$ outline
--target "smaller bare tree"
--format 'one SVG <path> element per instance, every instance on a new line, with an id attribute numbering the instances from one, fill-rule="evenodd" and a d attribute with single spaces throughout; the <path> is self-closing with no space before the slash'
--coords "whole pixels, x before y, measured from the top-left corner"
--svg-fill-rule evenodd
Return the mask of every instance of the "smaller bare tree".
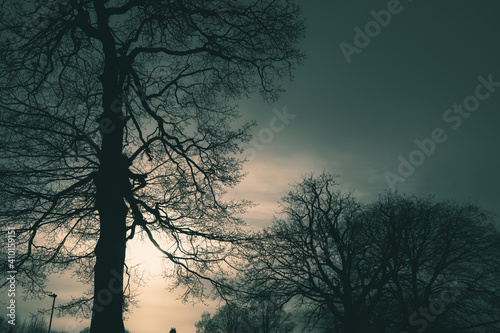
<path id="1" fill-rule="evenodd" d="M 352 195 L 338 191 L 334 176 L 323 174 L 318 177 L 308 176 L 283 198 L 282 211 L 284 218 L 277 218 L 272 226 L 264 230 L 258 239 L 246 247 L 249 260 L 245 272 L 241 278 L 240 287 L 250 295 L 262 296 L 271 294 L 300 307 L 310 309 L 308 318 L 314 325 L 328 314 L 330 329 L 347 333 L 366 332 L 421 332 L 432 325 L 433 329 L 478 332 L 485 329 L 498 329 L 500 320 L 498 283 L 500 262 L 500 234 L 492 224 L 492 216 L 474 204 L 439 201 L 432 198 L 407 197 L 389 193 L 370 205 L 359 204 Z"/>

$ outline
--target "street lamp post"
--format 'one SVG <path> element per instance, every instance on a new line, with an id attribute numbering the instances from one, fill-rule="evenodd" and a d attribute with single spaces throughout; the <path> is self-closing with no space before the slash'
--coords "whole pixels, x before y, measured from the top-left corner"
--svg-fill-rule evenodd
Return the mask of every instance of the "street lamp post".
<path id="1" fill-rule="evenodd" d="M 53 301 L 51 313 L 49 324 L 48 333 L 52 332 L 51 331 L 51 326 L 53 315 L 54 310 L 55 300 L 57 296 L 55 293 L 51 293 L 53 294 L 49 294 L 48 296 L 53 297 Z"/>

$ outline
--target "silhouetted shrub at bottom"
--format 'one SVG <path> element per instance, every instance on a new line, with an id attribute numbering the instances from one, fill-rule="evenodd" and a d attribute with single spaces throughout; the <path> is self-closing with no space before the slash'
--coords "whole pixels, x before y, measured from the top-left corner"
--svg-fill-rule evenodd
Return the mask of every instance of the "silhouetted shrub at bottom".
<path id="1" fill-rule="evenodd" d="M 42 317 L 35 315 L 31 315 L 29 319 L 22 320 L 22 319 L 16 317 L 16 325 L 12 325 L 8 323 L 4 316 L 0 316 L 0 332 L 11 333 L 47 333 L 48 329 L 48 323 Z M 53 331 L 52 331 L 52 333 L 57 333 Z"/>
<path id="2" fill-rule="evenodd" d="M 248 303 L 246 307 L 239 307 L 233 304 L 227 304 L 219 308 L 213 316 L 207 312 L 203 313 L 200 321 L 195 324 L 196 328 L 196 333 L 291 333 L 295 326 L 290 317 L 281 307 L 279 304 L 268 301 L 256 301 Z"/>

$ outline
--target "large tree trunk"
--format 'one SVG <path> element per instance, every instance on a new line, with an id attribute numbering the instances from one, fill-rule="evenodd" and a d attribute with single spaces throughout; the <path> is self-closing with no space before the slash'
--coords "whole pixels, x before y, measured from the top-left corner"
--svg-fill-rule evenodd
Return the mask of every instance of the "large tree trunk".
<path id="1" fill-rule="evenodd" d="M 123 317 L 122 318 L 124 295 L 123 297 L 123 272 L 125 260 L 126 236 L 126 229 L 125 220 L 127 210 L 122 198 L 113 187 L 113 182 L 109 182 L 103 181 L 102 187 L 98 196 L 98 203 L 100 218 L 100 235 L 96 250 L 96 258 L 94 288 L 94 302 L 91 329 L 91 333 L 122 333 L 124 332 Z M 101 176 L 108 179 L 108 172 L 103 172 Z"/>
<path id="2" fill-rule="evenodd" d="M 100 223 L 100 236 L 96 248 L 96 258 L 94 288 L 94 302 L 91 326 L 91 333 L 124 333 L 123 314 L 124 295 L 123 290 L 123 274 L 125 261 L 126 239 L 126 219 L 128 208 L 123 200 L 130 188 L 128 177 L 128 165 L 126 157 L 122 155 L 123 141 L 123 130 L 125 123 L 121 109 L 120 100 L 119 68 L 113 44 L 109 41 L 103 42 L 104 52 L 106 56 L 103 74 L 101 78 L 103 86 L 103 113 L 98 120 L 102 137 L 102 149 L 99 156 L 100 165 L 98 173 L 95 178 L 96 190 L 96 206 L 99 213 Z"/>
<path id="3" fill-rule="evenodd" d="M 96 205 L 99 212 L 100 222 L 100 236 L 96 248 L 96 255 L 93 317 L 91 327 L 91 333 L 120 333 L 124 332 L 124 328 L 122 316 L 123 306 L 123 273 L 125 261 L 126 239 L 126 225 L 127 207 L 124 201 L 125 191 L 130 190 L 127 175 L 127 166 L 126 161 L 121 151 L 122 129 L 117 126 L 110 134 L 103 134 L 102 155 L 100 159 L 100 169 L 96 179 L 97 194 L 96 199 Z"/>
<path id="4" fill-rule="evenodd" d="M 124 298 L 123 293 L 123 273 L 125 261 L 126 239 L 126 218 L 128 209 L 124 201 L 125 191 L 130 190 L 130 186 L 127 175 L 128 165 L 125 158 L 122 154 L 122 137 L 123 131 L 121 126 L 117 126 L 109 134 L 103 133 L 102 155 L 100 159 L 100 169 L 96 179 L 96 205 L 99 213 L 100 223 L 100 236 L 96 248 L 96 258 L 94 288 L 94 303 L 91 327 L 91 333 L 120 333 L 124 332 L 124 328 L 122 316 Z M 119 120 L 114 123 L 118 124 Z"/>

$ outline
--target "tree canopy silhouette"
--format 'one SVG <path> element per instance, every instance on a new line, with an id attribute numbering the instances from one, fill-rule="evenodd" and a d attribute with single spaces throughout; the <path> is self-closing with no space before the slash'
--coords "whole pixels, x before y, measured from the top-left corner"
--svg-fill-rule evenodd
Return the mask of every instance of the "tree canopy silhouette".
<path id="1" fill-rule="evenodd" d="M 433 332 L 482 332 L 486 329 L 498 330 L 500 323 L 498 278 L 500 262 L 500 232 L 494 227 L 492 215 L 474 204 L 404 196 L 390 192 L 371 204 L 359 204 L 352 194 L 341 192 L 333 175 L 323 174 L 319 176 L 306 176 L 282 199 L 282 215 L 260 234 L 260 241 L 247 244 L 248 262 L 240 278 L 240 288 L 247 291 L 249 297 L 271 295 L 309 310 L 310 323 L 320 322 L 328 326 L 325 332 L 421 332 L 431 327 Z"/>
<path id="2" fill-rule="evenodd" d="M 258 90 L 267 99 L 275 99 L 282 88 L 275 82 L 290 75 L 292 69 L 303 57 L 296 45 L 304 32 L 299 7 L 289 0 L 227 1 L 179 0 L 64 0 L 53 2 L 1 0 L 0 149 L 1 223 L 15 228 L 17 235 L 17 279 L 34 295 L 44 293 L 43 282 L 49 273 L 74 267 L 81 278 L 94 281 L 93 297 L 75 300 L 64 309 L 84 310 L 88 300 L 93 301 L 91 332 L 123 332 L 124 274 L 126 243 L 138 234 L 147 238 L 174 264 L 175 283 L 187 286 L 189 296 L 204 295 L 203 278 L 217 283 L 219 268 L 231 253 L 233 244 L 242 236 L 238 229 L 242 222 L 233 215 L 245 209 L 247 202 L 221 200 L 226 188 L 241 180 L 241 162 L 237 156 L 252 124 L 232 125 L 239 115 L 233 100 Z"/>

